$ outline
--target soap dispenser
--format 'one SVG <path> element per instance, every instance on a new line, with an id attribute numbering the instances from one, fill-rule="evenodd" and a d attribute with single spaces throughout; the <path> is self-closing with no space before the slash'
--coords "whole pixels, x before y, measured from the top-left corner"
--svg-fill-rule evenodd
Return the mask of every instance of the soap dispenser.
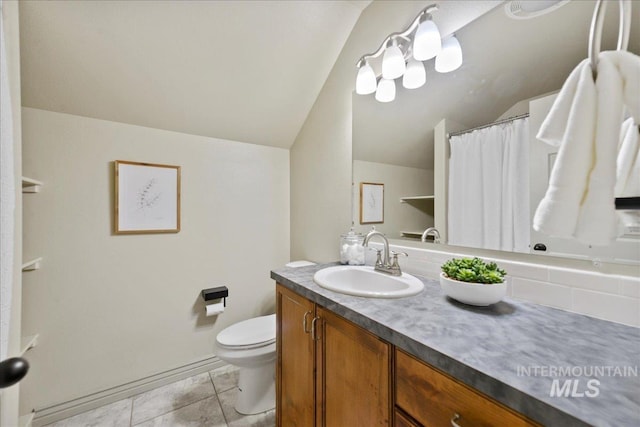
<path id="1" fill-rule="evenodd" d="M 350 230 L 347 234 L 342 234 L 340 237 L 340 263 L 347 265 L 365 265 L 365 255 L 363 243 L 364 237 L 359 233 L 355 233 L 352 226 Z"/>

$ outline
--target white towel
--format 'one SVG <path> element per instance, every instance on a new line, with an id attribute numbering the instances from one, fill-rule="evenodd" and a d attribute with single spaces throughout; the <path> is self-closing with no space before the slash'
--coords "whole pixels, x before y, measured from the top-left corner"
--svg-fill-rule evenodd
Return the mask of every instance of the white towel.
<path id="1" fill-rule="evenodd" d="M 593 153 L 589 146 L 595 135 L 596 90 L 588 60 L 583 60 L 572 72 L 563 86 L 550 111 L 541 126 L 537 138 L 551 145 L 560 147 L 554 166 L 546 194 L 538 206 L 533 221 L 534 229 L 548 235 L 563 237 L 572 237 L 575 231 L 581 203 L 585 192 L 589 172 L 593 162 Z"/>
<path id="2" fill-rule="evenodd" d="M 598 77 L 594 85 L 588 60 L 581 62 L 568 78 L 538 134 L 538 138 L 560 148 L 548 189 L 534 216 L 534 228 L 546 234 L 564 237 L 573 237 L 585 243 L 593 245 L 609 245 L 617 236 L 617 220 L 615 209 L 616 160 L 623 108 L 626 105 L 635 122 L 640 122 L 640 57 L 625 51 L 601 52 L 598 58 Z"/>
<path id="3" fill-rule="evenodd" d="M 598 61 L 596 85 L 597 96 L 596 135 L 593 143 L 594 157 L 593 166 L 590 173 L 586 195 L 581 207 L 575 234 L 578 240 L 591 245 L 606 246 L 611 244 L 618 235 L 617 218 L 615 211 L 615 196 L 614 191 L 616 180 L 616 163 L 619 138 L 623 117 L 623 77 L 619 69 L 608 55 L 601 54 Z"/>

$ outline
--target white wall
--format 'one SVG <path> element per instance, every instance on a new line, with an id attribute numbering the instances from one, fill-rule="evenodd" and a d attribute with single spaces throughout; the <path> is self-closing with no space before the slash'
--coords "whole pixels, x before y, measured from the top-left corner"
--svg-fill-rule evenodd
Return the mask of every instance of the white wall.
<path id="1" fill-rule="evenodd" d="M 375 225 L 376 229 L 391 238 L 401 238 L 400 231 L 423 231 L 428 227 L 433 226 L 433 200 L 420 201 L 409 203 L 401 203 L 399 198 L 408 196 L 433 195 L 433 170 L 415 168 L 355 160 L 353 164 L 353 208 L 353 215 L 354 229 L 358 232 L 365 234 L 370 230 L 371 225 Z M 360 197 L 360 182 L 384 183 L 384 224 L 367 224 L 361 225 L 359 221 Z"/>
<path id="2" fill-rule="evenodd" d="M 341 95 L 345 88 L 342 82 L 336 85 L 336 76 L 332 71 L 296 140 L 290 151 L 291 159 L 291 249 L 292 259 L 304 259 L 320 262 L 327 262 L 339 259 L 338 244 L 339 235 L 349 229 L 351 222 L 351 163 L 352 157 L 351 134 L 351 92 Z"/>
<path id="3" fill-rule="evenodd" d="M 39 345 L 28 354 L 33 371 L 23 383 L 22 412 L 66 401 L 212 356 L 215 335 L 223 328 L 242 319 L 274 312 L 274 286 L 268 271 L 289 261 L 289 154 L 286 150 L 166 131 L 28 108 L 23 108 L 24 172 L 45 182 L 42 192 L 24 201 L 25 257 L 43 256 L 42 269 L 24 275 L 23 333 L 40 333 Z M 181 166 L 181 230 L 178 234 L 113 235 L 113 160 L 128 160 Z M 228 285 L 227 310 L 217 318 L 205 318 L 199 290 L 219 285 Z"/>

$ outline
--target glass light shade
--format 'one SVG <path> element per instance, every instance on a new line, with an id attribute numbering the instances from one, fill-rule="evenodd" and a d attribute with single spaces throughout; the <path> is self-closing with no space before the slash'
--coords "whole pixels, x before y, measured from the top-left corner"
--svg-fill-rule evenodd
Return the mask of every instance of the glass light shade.
<path id="1" fill-rule="evenodd" d="M 356 82 L 356 93 L 361 95 L 365 95 L 370 94 L 376 91 L 377 82 L 375 74 L 372 68 L 369 64 L 365 62 L 365 64 L 359 68 L 357 75 Z"/>
<path id="2" fill-rule="evenodd" d="M 442 50 L 437 56 L 435 62 L 435 69 L 437 72 L 444 73 L 450 72 L 455 70 L 461 66 L 463 61 L 461 47 L 456 37 L 453 36 L 443 41 Z"/>
<path id="3" fill-rule="evenodd" d="M 411 58 L 407 64 L 407 68 L 405 73 L 403 76 L 403 86 L 408 89 L 415 89 L 421 87 L 426 81 L 426 74 L 424 66 L 422 62 Z"/>
<path id="4" fill-rule="evenodd" d="M 431 19 L 427 19 L 419 25 L 414 38 L 413 45 L 413 57 L 417 60 L 421 61 L 428 60 L 439 54 L 442 49 L 442 42 L 440 33 L 435 23 Z"/>
<path id="5" fill-rule="evenodd" d="M 382 75 L 384 79 L 394 79 L 403 75 L 405 71 L 406 66 L 403 53 L 397 45 L 396 41 L 394 40 L 391 45 L 386 48 L 384 52 L 382 64 Z"/>
<path id="6" fill-rule="evenodd" d="M 394 100 L 396 92 L 395 81 L 392 79 L 388 79 L 382 78 L 379 83 L 375 95 L 375 99 L 380 102 L 390 102 Z"/>

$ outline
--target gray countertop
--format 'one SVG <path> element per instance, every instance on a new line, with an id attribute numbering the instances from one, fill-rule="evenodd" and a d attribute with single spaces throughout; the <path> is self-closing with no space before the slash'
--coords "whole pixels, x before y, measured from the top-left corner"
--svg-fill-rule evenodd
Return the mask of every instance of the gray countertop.
<path id="1" fill-rule="evenodd" d="M 389 342 L 513 409 L 546 426 L 640 426 L 640 329 L 507 298 L 489 307 L 472 307 L 454 301 L 442 293 L 438 282 L 418 276 L 425 284 L 424 292 L 412 297 L 393 299 L 362 298 L 333 292 L 316 285 L 312 278 L 316 271 L 334 264 L 297 268 L 284 268 L 271 272 L 271 277 L 279 283 L 368 330 Z M 568 396 L 551 396 L 554 380 L 561 389 L 569 381 Z"/>

